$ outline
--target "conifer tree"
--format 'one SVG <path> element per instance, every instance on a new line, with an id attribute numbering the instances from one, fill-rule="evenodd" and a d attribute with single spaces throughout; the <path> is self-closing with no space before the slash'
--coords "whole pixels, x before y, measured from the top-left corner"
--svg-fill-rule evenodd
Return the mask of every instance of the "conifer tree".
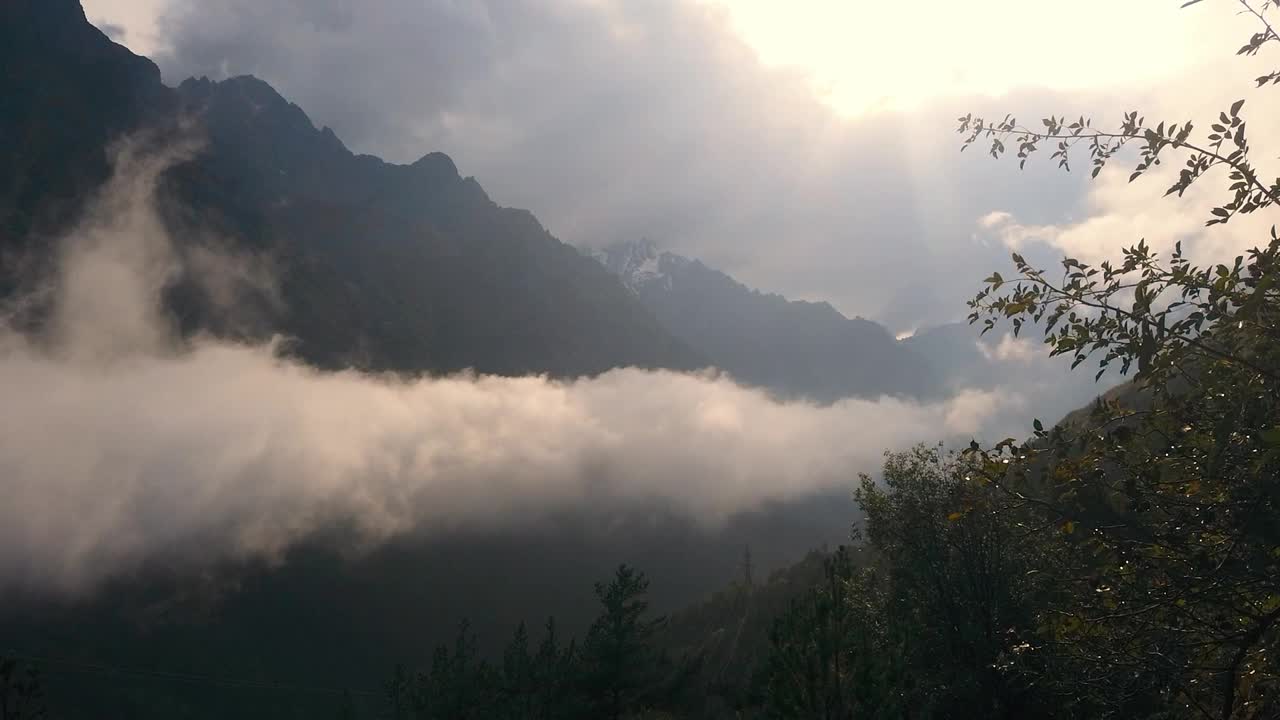
<path id="1" fill-rule="evenodd" d="M 643 574 L 623 564 L 618 567 L 614 579 L 607 584 L 596 583 L 595 592 L 604 610 L 592 625 L 586 637 L 583 650 L 586 676 L 586 688 L 597 717 L 617 720 L 628 709 L 643 701 L 645 693 L 657 680 L 658 657 L 651 643 L 654 634 L 665 622 L 665 618 L 647 618 L 648 603 L 645 599 L 649 583 Z"/>

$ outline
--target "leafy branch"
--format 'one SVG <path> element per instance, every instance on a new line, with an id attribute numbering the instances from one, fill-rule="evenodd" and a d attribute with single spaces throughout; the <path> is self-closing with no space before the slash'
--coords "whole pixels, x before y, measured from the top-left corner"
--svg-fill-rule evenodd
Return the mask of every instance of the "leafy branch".
<path id="1" fill-rule="evenodd" d="M 970 114 L 959 118 L 958 132 L 965 135 L 962 151 L 981 139 L 991 139 L 989 154 L 994 158 L 1003 157 L 1011 146 L 1017 148 L 1016 155 L 1022 168 L 1043 142 L 1056 142 L 1056 148 L 1051 155 L 1062 169 L 1070 171 L 1074 149 L 1083 142 L 1087 147 L 1095 178 L 1118 152 L 1132 143 L 1140 143 L 1139 159 L 1129 177 L 1130 183 L 1162 162 L 1162 153 L 1168 148 L 1188 151 L 1189 155 L 1177 178 L 1164 194 L 1180 196 L 1211 169 L 1222 165 L 1229 168 L 1231 199 L 1212 209 L 1207 225 L 1225 223 L 1237 214 L 1246 214 L 1280 203 L 1280 177 L 1265 181 L 1248 160 L 1249 146 L 1245 120 L 1239 116 L 1245 100 L 1239 100 L 1221 114 L 1203 143 L 1191 141 L 1194 124 L 1161 122 L 1152 128 L 1137 111 L 1126 113 L 1117 129 L 1110 131 L 1095 129 L 1092 119 L 1083 117 L 1068 123 L 1064 117 L 1050 116 L 1041 120 L 1045 130 L 1035 130 L 1019 124 L 1011 115 L 996 123 Z"/>
<path id="2" fill-rule="evenodd" d="M 1025 126 L 1008 114 L 999 122 L 968 114 L 958 119 L 958 132 L 964 136 L 962 151 L 980 140 L 990 140 L 989 155 L 998 159 L 1015 146 L 1020 169 L 1045 143 L 1053 143 L 1055 148 L 1051 155 L 1062 169 L 1071 171 L 1073 152 L 1082 143 L 1087 147 L 1092 177 L 1096 177 L 1118 152 L 1131 144 L 1140 144 L 1138 160 L 1128 179 L 1132 182 L 1163 161 L 1161 155 L 1167 149 L 1186 151 L 1187 157 L 1178 177 L 1164 194 L 1181 196 L 1213 167 L 1224 166 L 1229 170 L 1229 200 L 1213 208 L 1206 225 L 1225 223 L 1238 214 L 1248 214 L 1280 203 L 1280 177 L 1266 178 L 1250 163 L 1246 122 L 1239 114 L 1245 102 L 1242 98 L 1220 113 L 1204 140 L 1193 140 L 1193 122 L 1160 122 L 1152 127 L 1139 112 L 1126 112 L 1121 123 L 1113 129 L 1106 130 L 1096 127 L 1092 118 L 1081 117 L 1069 123 L 1065 117 L 1051 116 L 1041 119 L 1042 129 Z M 1254 56 L 1269 42 L 1280 42 L 1280 36 L 1269 21 L 1266 13 L 1276 5 L 1276 0 L 1265 0 L 1257 7 L 1249 0 L 1237 0 L 1245 12 L 1255 17 L 1263 28 L 1237 51 L 1237 55 Z M 1280 83 L 1280 69 L 1255 79 L 1257 86 Z M 1183 4 L 1184 9 L 1203 0 L 1192 0 Z"/>

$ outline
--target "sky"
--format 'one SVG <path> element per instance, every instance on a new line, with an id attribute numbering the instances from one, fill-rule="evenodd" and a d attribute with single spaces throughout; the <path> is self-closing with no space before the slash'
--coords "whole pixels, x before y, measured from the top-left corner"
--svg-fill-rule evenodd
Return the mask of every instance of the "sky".
<path id="1" fill-rule="evenodd" d="M 961 318 L 979 279 L 1006 265 L 1011 243 L 1046 263 L 1065 251 L 1118 249 L 1148 232 L 1112 176 L 1096 184 L 1033 162 L 1026 171 L 959 150 L 954 118 L 969 111 L 993 115 L 1093 114 L 1108 120 L 1133 107 L 1160 107 L 1174 118 L 1201 114 L 1248 92 L 1252 75 L 1230 56 L 1253 28 L 1223 0 L 1180 10 L 1178 0 L 1080 0 L 1067 11 L 1055 4 L 1018 1 L 885 3 L 844 0 L 399 0 L 290 2 L 162 0 L 86 0 L 87 15 L 136 51 L 153 56 L 171 85 L 189 76 L 259 75 L 303 108 L 318 126 L 331 126 L 351 149 L 407 163 L 430 151 L 445 151 L 501 204 L 531 209 L 561 240 L 585 247 L 648 237 L 664 248 L 701 259 L 755 287 L 804 299 L 829 301 L 847 314 L 877 319 L 899 334 Z M 1206 246 L 1235 246 L 1242 240 L 1207 241 Z"/>

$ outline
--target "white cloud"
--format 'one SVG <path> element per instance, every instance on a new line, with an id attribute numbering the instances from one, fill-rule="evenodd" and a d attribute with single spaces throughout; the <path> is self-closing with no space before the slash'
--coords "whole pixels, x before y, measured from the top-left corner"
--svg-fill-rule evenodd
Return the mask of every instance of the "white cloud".
<path id="1" fill-rule="evenodd" d="M 167 4 L 167 0 L 81 0 L 88 19 L 100 26 L 110 25 L 123 31 L 123 36 L 116 39 L 136 53 L 144 55 L 151 55 L 164 48 L 164 40 L 159 33 L 158 20 Z"/>
<path id="2" fill-rule="evenodd" d="M 1237 217 L 1225 225 L 1204 226 L 1213 208 L 1230 200 L 1228 170 L 1222 167 L 1209 171 L 1182 196 L 1160 197 L 1177 179 L 1189 155 L 1185 150 L 1165 149 L 1162 163 L 1131 183 L 1130 178 L 1137 157 L 1131 151 L 1117 155 L 1099 175 L 1075 210 L 1081 219 L 1048 224 L 1024 224 L 1012 213 L 996 211 L 979 218 L 978 227 L 1014 250 L 1038 244 L 1089 263 L 1118 259 L 1121 249 L 1143 240 L 1154 249 L 1167 254 L 1179 241 L 1193 263 L 1209 264 L 1227 261 L 1250 248 L 1266 244 L 1270 227 L 1276 223 L 1276 208 Z M 1265 89 L 1256 91 L 1251 79 L 1280 65 L 1280 52 L 1273 46 L 1256 58 L 1230 58 L 1203 66 L 1174 82 L 1150 88 L 1140 100 L 1146 117 L 1172 123 L 1195 122 L 1196 129 L 1190 140 L 1206 145 L 1211 123 L 1236 100 L 1246 99 L 1241 115 L 1246 119 L 1252 159 L 1261 177 L 1275 177 L 1280 170 L 1273 159 L 1280 155 L 1280 126 L 1270 120 L 1280 115 L 1280 95 Z M 1087 155 L 1077 150 L 1076 172 L 1087 172 Z M 1117 122 L 1117 117 L 1098 117 L 1094 121 Z M 1031 162 L 1049 162 L 1048 157 L 1036 157 Z"/>
<path id="3" fill-rule="evenodd" d="M 1026 405 L 1025 398 L 1019 393 L 1001 393 L 973 390 L 963 390 L 950 400 L 945 415 L 944 423 L 947 428 L 966 429 L 970 433 L 975 433 L 989 422 L 990 418 L 997 413 L 1011 409 L 1021 409 Z"/>
<path id="4" fill-rule="evenodd" d="M 947 402 L 923 405 L 893 400 L 849 400 L 825 407 L 777 401 L 722 376 L 619 369 L 591 379 L 560 383 L 543 377 L 471 377 L 413 378 L 320 372 L 279 357 L 271 346 L 249 346 L 198 338 L 183 343 L 169 334 L 159 307 L 162 287 L 184 269 L 151 202 L 155 178 L 180 153 L 150 154 L 125 145 L 115 174 L 78 229 L 64 241 L 61 269 L 53 283 L 57 310 L 48 332 L 35 337 L 0 330 L 0 390 L 7 411 L 0 415 L 0 474 L 6 481 L 6 502 L 0 505 L 0 591 L 77 592 L 154 559 L 192 564 L 247 557 L 272 557 L 306 535 L 333 522 L 348 523 L 369 543 L 412 529 L 495 528 L 537 522 L 549 514 L 590 504 L 594 513 L 641 503 L 657 503 L 713 526 L 737 512 L 851 483 L 857 471 L 875 469 L 882 449 L 980 431 L 1012 401 L 997 393 L 968 391 Z"/>
<path id="5" fill-rule="evenodd" d="M 1023 337 L 1017 337 L 1007 334 L 1002 336 L 998 342 L 993 344 L 979 340 L 976 344 L 983 356 L 989 361 L 1024 363 L 1030 363 L 1043 358 L 1048 351 L 1042 344 Z"/>
<path id="6" fill-rule="evenodd" d="M 1004 211 L 993 211 L 979 218 L 978 223 L 979 226 L 986 229 L 992 229 L 1009 223 L 1013 218 L 1012 214 Z"/>
<path id="7" fill-rule="evenodd" d="M 1231 45 L 1246 24 L 1217 8 L 1196 8 L 1178 12 L 1176 3 L 1165 0 L 1077 0 L 1067 12 L 1055 4 L 1007 0 L 960 3 L 949 0 L 918 0 L 914 2 L 866 2 L 855 0 L 717 0 L 730 14 L 736 31 L 756 49 L 768 65 L 803 68 L 826 101 L 844 114 L 916 107 L 941 97 L 1002 96 L 1017 88 L 1042 87 L 1063 91 L 1147 85 L 1179 77 Z"/>

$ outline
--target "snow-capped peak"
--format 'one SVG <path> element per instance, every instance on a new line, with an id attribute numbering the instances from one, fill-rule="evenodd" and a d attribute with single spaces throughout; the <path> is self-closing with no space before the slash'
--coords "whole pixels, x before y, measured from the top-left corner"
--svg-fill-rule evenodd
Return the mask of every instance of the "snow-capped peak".
<path id="1" fill-rule="evenodd" d="M 636 241 L 624 241 L 593 251 L 589 254 L 612 273 L 619 277 L 624 286 L 634 293 L 638 293 L 643 289 L 659 284 L 669 289 L 671 282 L 670 271 L 678 265 L 689 261 L 684 258 L 666 251 L 659 251 L 655 243 L 646 238 Z"/>

